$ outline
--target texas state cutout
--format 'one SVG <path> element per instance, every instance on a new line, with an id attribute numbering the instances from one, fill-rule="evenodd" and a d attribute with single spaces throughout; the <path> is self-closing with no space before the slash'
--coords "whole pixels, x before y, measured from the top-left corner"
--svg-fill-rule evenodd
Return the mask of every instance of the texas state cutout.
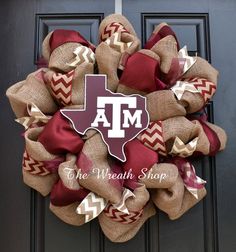
<path id="1" fill-rule="evenodd" d="M 142 131 L 148 127 L 149 121 L 149 116 L 146 107 L 146 98 L 139 95 L 132 95 L 128 96 L 118 93 L 114 93 L 107 89 L 106 75 L 85 75 L 85 100 L 84 109 L 62 109 L 60 110 L 63 115 L 70 120 L 75 130 L 80 134 L 84 135 L 88 129 L 96 129 L 101 135 L 103 140 L 107 146 L 110 154 L 123 162 L 127 160 L 124 151 L 124 147 L 127 142 L 133 139 Z"/>

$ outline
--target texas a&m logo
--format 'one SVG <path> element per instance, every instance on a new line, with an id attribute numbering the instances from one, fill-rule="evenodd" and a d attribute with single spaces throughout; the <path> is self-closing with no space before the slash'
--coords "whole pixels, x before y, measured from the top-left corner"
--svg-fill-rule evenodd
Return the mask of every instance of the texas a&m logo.
<path id="1" fill-rule="evenodd" d="M 127 161 L 124 152 L 124 145 L 129 141 L 136 137 L 139 133 L 148 127 L 149 121 L 149 116 L 146 107 L 146 98 L 139 95 L 134 95 L 126 96 L 122 94 L 112 92 L 106 88 L 106 75 L 85 75 L 85 102 L 84 109 L 61 109 L 61 113 L 70 120 L 75 130 L 80 134 L 84 135 L 88 129 L 96 129 L 101 135 L 108 148 L 109 153 L 122 161 Z"/>

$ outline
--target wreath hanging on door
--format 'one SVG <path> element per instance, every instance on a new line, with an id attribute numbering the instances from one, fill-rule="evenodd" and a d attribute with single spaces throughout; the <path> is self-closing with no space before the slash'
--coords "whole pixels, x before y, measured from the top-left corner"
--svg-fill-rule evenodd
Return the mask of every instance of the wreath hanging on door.
<path id="1" fill-rule="evenodd" d="M 26 79 L 11 86 L 6 92 L 18 122 L 24 126 L 25 150 L 23 155 L 22 170 L 24 182 L 44 196 L 50 195 L 50 208 L 53 213 L 66 223 L 79 226 L 97 217 L 104 234 L 113 242 L 123 242 L 129 240 L 136 234 L 145 221 L 156 213 L 156 207 L 166 213 L 173 220 L 177 219 L 206 196 L 205 181 L 197 176 L 192 161 L 194 157 L 204 155 L 212 156 L 225 148 L 227 138 L 224 130 L 208 121 L 204 108 L 216 91 L 218 71 L 202 58 L 189 56 L 186 47 L 180 48 L 176 35 L 165 22 L 158 25 L 144 47 L 140 50 L 140 42 L 132 26 L 126 18 L 120 15 L 112 14 L 103 20 L 99 28 L 100 44 L 96 47 L 76 31 L 66 30 L 56 30 L 49 33 L 43 41 L 42 52 L 46 66 L 28 75 Z M 84 135 L 79 135 L 72 127 L 70 121 L 60 113 L 60 108 L 84 108 L 84 78 L 86 74 L 106 74 L 108 90 L 126 95 L 137 94 L 146 97 L 148 111 L 150 119 L 149 126 L 134 139 L 125 145 L 126 162 L 120 162 L 110 155 L 101 135 L 95 130 L 91 129 Z M 129 173 L 131 167 L 134 177 L 117 176 Z M 106 176 L 96 176 L 99 172 Z"/>

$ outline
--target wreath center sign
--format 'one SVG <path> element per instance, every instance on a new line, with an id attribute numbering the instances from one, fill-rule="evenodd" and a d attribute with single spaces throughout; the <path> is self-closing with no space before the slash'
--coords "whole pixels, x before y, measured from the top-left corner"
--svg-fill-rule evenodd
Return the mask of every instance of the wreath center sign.
<path id="1" fill-rule="evenodd" d="M 85 75 L 85 109 L 62 109 L 60 110 L 63 115 L 70 120 L 75 130 L 80 134 L 84 135 L 87 130 L 92 128 L 97 130 L 101 135 L 108 148 L 109 153 L 113 156 L 124 162 L 126 159 L 124 151 L 124 147 L 127 142 L 133 139 L 142 131 L 148 127 L 149 121 L 149 117 L 146 108 L 146 98 L 139 95 L 125 95 L 111 92 L 106 88 L 107 84 L 105 75 Z"/>

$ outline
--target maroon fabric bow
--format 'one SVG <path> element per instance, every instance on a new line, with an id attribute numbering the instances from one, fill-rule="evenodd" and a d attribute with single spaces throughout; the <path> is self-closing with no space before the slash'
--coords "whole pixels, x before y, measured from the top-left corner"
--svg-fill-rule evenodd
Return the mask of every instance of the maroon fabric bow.
<path id="1" fill-rule="evenodd" d="M 144 54 L 139 52 L 136 52 L 131 56 L 127 59 L 124 71 L 123 72 L 120 79 L 120 84 L 122 84 L 131 88 L 142 91 L 148 93 L 158 90 L 161 90 L 167 88 L 167 85 L 160 80 L 160 73 L 161 75 L 160 69 L 159 62 L 155 59 Z"/>
<path id="2" fill-rule="evenodd" d="M 50 38 L 49 44 L 50 44 L 51 53 L 58 47 L 65 43 L 71 42 L 80 43 L 80 44 L 89 48 L 95 51 L 96 48 L 92 45 L 78 32 L 72 30 L 56 29 L 52 34 Z"/>
<path id="3" fill-rule="evenodd" d="M 51 153 L 55 155 L 60 155 L 68 153 L 78 154 L 81 150 L 83 146 L 84 143 L 80 136 L 71 126 L 69 122 L 65 117 L 61 115 L 60 111 L 59 111 L 54 114 L 54 115 L 45 126 L 43 130 L 40 134 L 38 138 L 38 141 L 43 144 L 46 150 Z"/>

